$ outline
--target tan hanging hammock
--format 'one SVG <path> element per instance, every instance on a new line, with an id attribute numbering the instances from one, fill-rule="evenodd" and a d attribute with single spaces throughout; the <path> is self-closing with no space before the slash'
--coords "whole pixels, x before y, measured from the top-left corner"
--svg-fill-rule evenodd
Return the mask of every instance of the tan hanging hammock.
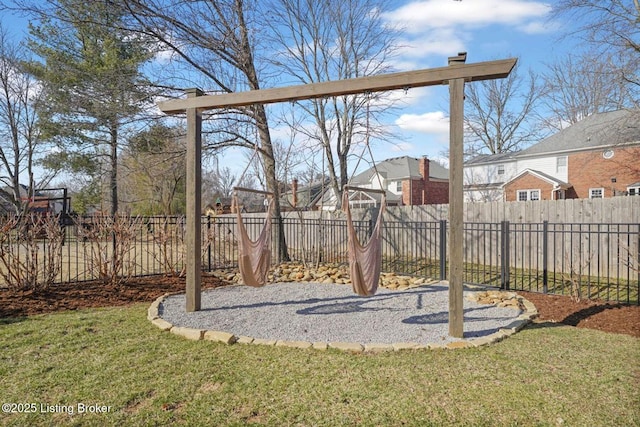
<path id="1" fill-rule="evenodd" d="M 348 251 L 350 273 L 353 291 L 360 296 L 370 296 L 375 294 L 378 287 L 380 275 L 382 258 L 381 243 L 381 231 L 383 219 L 383 215 L 386 205 L 386 198 L 383 192 L 383 194 L 377 220 L 369 240 L 366 245 L 361 245 L 357 237 L 355 229 L 353 225 L 349 204 L 348 192 L 345 186 L 343 193 L 342 207 L 347 219 Z"/>
<path id="2" fill-rule="evenodd" d="M 265 219 L 262 230 L 257 240 L 252 241 L 249 237 L 241 216 L 240 209 L 237 209 L 237 226 L 238 232 L 236 236 L 238 243 L 238 261 L 240 274 L 243 282 L 247 285 L 255 287 L 260 287 L 265 285 L 267 281 L 269 268 L 271 263 L 271 217 L 274 204 L 273 197 L 271 197 L 269 203 Z M 233 202 L 237 208 L 239 205 L 237 196 L 234 192 L 233 197 Z"/>

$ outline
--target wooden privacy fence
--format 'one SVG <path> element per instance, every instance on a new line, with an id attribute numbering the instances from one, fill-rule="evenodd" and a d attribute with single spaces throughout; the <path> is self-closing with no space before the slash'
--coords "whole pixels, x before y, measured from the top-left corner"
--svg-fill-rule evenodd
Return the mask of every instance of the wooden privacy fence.
<path id="1" fill-rule="evenodd" d="M 502 221 L 509 221 L 513 223 L 541 223 L 545 221 L 553 223 L 640 223 L 640 196 L 627 196 L 601 199 L 582 199 L 550 200 L 519 202 L 490 202 L 466 203 L 464 209 L 464 222 L 477 222 L 498 223 Z M 387 218 L 391 220 L 406 221 L 435 221 L 448 219 L 448 205 L 422 205 L 416 206 L 387 207 Z"/>
<path id="2" fill-rule="evenodd" d="M 510 289 L 569 294 L 577 290 L 585 297 L 637 303 L 640 284 L 639 271 L 640 223 L 558 223 L 546 221 L 533 223 L 501 221 L 497 222 L 465 222 L 463 233 L 464 281 Z M 445 280 L 448 276 L 449 223 L 445 220 L 429 221 L 392 220 L 387 217 L 382 234 L 383 271 L 403 274 L 418 275 Z M 185 245 L 185 217 L 137 218 L 129 250 L 122 256 L 132 276 L 159 274 L 184 274 Z M 310 263 L 348 263 L 346 221 L 338 217 L 290 215 L 284 221 L 284 230 L 290 257 L 294 261 Z M 104 253 L 103 260 L 109 257 L 111 245 L 84 239 L 77 229 L 80 225 L 66 225 L 64 245 L 59 251 L 63 263 L 55 282 L 72 282 L 98 279 L 95 269 L 95 253 L 99 246 Z M 202 217 L 202 235 L 201 261 L 203 271 L 234 267 L 237 261 L 236 220 L 234 216 L 220 216 L 215 218 Z M 361 241 L 367 241 L 373 226 L 370 215 L 361 212 L 361 218 L 354 223 Z M 245 220 L 248 233 L 254 239 L 258 236 L 264 221 L 263 215 L 249 215 Z M 3 253 L 11 253 L 19 259 L 26 256 L 19 240 L 2 246 Z M 38 243 L 43 254 L 34 258 L 46 263 L 47 243 L 41 239 Z"/>
<path id="3" fill-rule="evenodd" d="M 509 221 L 494 222 L 465 222 L 464 227 L 464 279 L 466 283 L 486 284 L 508 289 L 569 294 L 579 292 L 576 296 L 637 303 L 640 289 L 640 224 L 626 223 L 607 224 L 591 223 L 516 223 Z M 446 279 L 448 275 L 449 224 L 446 220 L 432 221 L 388 221 L 384 224 L 382 250 L 384 271 Z M 291 259 L 308 262 L 347 262 L 345 223 L 339 219 L 309 219 L 289 217 L 285 221 L 285 234 Z M 373 227 L 373 220 L 365 219 L 355 223 L 362 242 L 366 241 Z"/>

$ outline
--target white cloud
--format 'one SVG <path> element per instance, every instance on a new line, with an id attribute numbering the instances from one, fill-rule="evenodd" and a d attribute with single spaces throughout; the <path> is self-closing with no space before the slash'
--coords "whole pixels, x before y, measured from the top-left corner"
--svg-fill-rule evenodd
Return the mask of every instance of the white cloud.
<path id="1" fill-rule="evenodd" d="M 434 134 L 442 136 L 448 134 L 449 130 L 449 118 L 445 116 L 444 112 L 439 111 L 420 114 L 402 114 L 395 122 L 401 129 L 406 130 L 429 134 Z"/>
<path id="2" fill-rule="evenodd" d="M 411 151 L 415 149 L 415 147 L 413 144 L 406 142 L 400 142 L 398 143 L 394 143 L 391 147 L 391 151 L 396 152 L 406 152 Z"/>
<path id="3" fill-rule="evenodd" d="M 165 49 L 164 50 L 160 50 L 155 54 L 154 59 L 161 64 L 167 64 L 172 61 L 174 54 L 173 50 Z"/>
<path id="4" fill-rule="evenodd" d="M 518 27 L 522 32 L 529 34 L 536 34 L 547 33 L 552 31 L 556 28 L 556 24 L 549 24 L 545 22 L 541 21 L 532 21 L 522 25 Z"/>
<path id="5" fill-rule="evenodd" d="M 476 38 L 472 31 L 494 25 L 506 26 L 513 30 L 528 34 L 533 34 L 552 31 L 554 27 L 544 22 L 551 8 L 548 4 L 540 1 L 516 0 L 465 0 L 461 1 L 445 0 L 421 0 L 411 2 L 383 15 L 389 25 L 403 28 L 407 37 L 400 45 L 399 60 L 408 63 L 420 63 L 420 59 L 436 55 L 451 56 L 458 52 L 467 51 L 469 43 Z"/>
<path id="6" fill-rule="evenodd" d="M 372 99 L 371 101 L 371 106 L 384 107 L 396 106 L 400 108 L 404 108 L 416 105 L 427 100 L 431 97 L 431 87 L 418 87 L 416 88 L 410 88 L 406 90 L 402 90 L 400 89 L 387 92 L 378 98 Z"/>
<path id="7" fill-rule="evenodd" d="M 500 24 L 518 26 L 530 21 L 542 18 L 552 9 L 548 4 L 537 1 L 513 0 L 482 0 L 460 1 L 424 0 L 409 3 L 391 12 L 385 14 L 385 18 L 394 23 L 404 25 L 407 31 L 418 33 L 423 33 L 426 29 L 466 26 L 484 26 L 494 24 Z"/>
<path id="8" fill-rule="evenodd" d="M 401 57 L 405 58 L 419 58 L 434 54 L 443 55 L 450 55 L 464 50 L 466 34 L 461 32 L 457 32 L 452 28 L 438 28 L 429 31 L 423 34 L 416 34 L 411 40 L 404 40 L 399 43 L 401 47 L 398 52 Z"/>

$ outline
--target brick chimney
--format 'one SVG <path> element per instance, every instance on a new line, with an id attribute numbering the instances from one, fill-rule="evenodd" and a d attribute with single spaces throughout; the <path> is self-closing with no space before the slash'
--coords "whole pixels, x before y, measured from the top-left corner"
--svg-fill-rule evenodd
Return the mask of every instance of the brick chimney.
<path id="1" fill-rule="evenodd" d="M 426 192 L 429 182 L 430 164 L 429 160 L 427 156 L 423 156 L 419 161 L 419 172 L 422 178 L 422 182 L 420 198 L 421 199 L 420 204 L 425 205 L 427 196 Z"/>
<path id="2" fill-rule="evenodd" d="M 429 179 L 429 160 L 427 156 L 423 156 L 419 161 L 419 173 L 424 181 L 428 181 Z"/>
<path id="3" fill-rule="evenodd" d="M 294 178 L 292 181 L 291 187 L 292 191 L 292 205 L 295 209 L 297 207 L 298 199 L 298 179 Z"/>

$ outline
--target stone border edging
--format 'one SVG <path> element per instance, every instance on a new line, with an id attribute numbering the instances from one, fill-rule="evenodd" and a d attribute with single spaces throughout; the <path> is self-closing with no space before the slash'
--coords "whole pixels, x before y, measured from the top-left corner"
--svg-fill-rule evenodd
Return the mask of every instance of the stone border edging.
<path id="1" fill-rule="evenodd" d="M 512 292 L 488 290 L 496 294 L 502 294 L 509 299 L 516 299 L 523 312 L 512 322 L 494 333 L 484 337 L 469 339 L 442 344 L 433 343 L 423 344 L 412 342 L 403 342 L 390 344 L 382 343 L 372 343 L 364 344 L 349 342 L 316 342 L 261 339 L 245 336 L 237 336 L 228 332 L 175 326 L 160 317 L 158 311 L 160 304 L 169 296 L 184 293 L 182 292 L 167 293 L 157 298 L 148 309 L 147 318 L 153 324 L 162 330 L 167 331 L 191 340 L 206 340 L 223 343 L 229 345 L 237 343 L 244 344 L 264 345 L 304 349 L 326 350 L 330 348 L 353 353 L 378 353 L 382 352 L 421 349 L 453 349 L 479 347 L 497 343 L 521 330 L 534 319 L 538 316 L 538 312 L 533 303 Z M 472 285 L 464 285 L 468 288 L 480 290 L 491 289 L 480 286 Z"/>

